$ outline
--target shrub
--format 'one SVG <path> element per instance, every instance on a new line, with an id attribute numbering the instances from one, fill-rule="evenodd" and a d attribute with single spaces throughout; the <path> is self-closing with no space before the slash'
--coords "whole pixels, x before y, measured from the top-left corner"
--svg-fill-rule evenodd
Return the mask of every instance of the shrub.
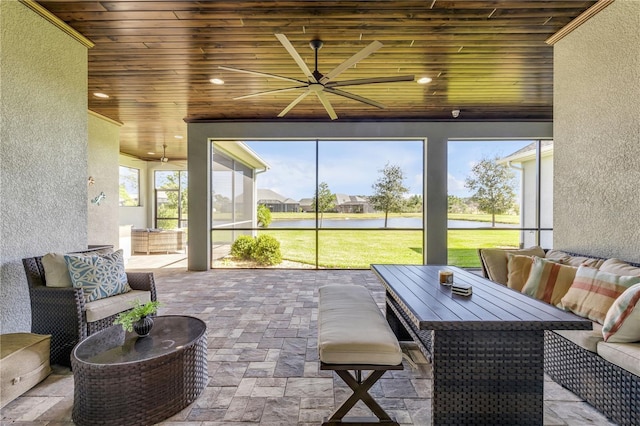
<path id="1" fill-rule="evenodd" d="M 237 258 L 242 259 L 251 259 L 253 250 L 256 244 L 256 240 L 252 237 L 248 235 L 241 235 L 234 241 L 231 247 L 231 255 Z"/>
<path id="2" fill-rule="evenodd" d="M 260 204 L 257 208 L 257 222 L 258 226 L 263 227 L 265 228 L 269 226 L 272 220 L 272 217 L 271 212 L 268 207 L 262 204 Z"/>
<path id="3" fill-rule="evenodd" d="M 273 237 L 269 235 L 259 235 L 255 240 L 255 245 L 254 245 L 251 257 L 258 263 L 262 265 L 275 265 L 282 262 L 282 257 L 280 249 L 280 243 Z"/>

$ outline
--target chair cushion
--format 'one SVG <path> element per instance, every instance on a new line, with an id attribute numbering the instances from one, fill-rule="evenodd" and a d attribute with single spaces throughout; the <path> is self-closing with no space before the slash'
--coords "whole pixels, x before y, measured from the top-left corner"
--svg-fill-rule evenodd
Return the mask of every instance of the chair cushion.
<path id="1" fill-rule="evenodd" d="M 607 312 L 615 300 L 629 287 L 640 282 L 640 277 L 626 276 L 620 276 L 581 265 L 577 270 L 575 278 L 571 286 L 566 295 L 562 298 L 561 302 L 564 309 L 572 311 L 576 314 L 600 323 L 604 322 Z"/>
<path id="2" fill-rule="evenodd" d="M 507 285 L 508 279 L 507 267 L 508 257 L 507 258 L 508 253 L 522 255 L 544 257 L 545 255 L 544 251 L 541 247 L 536 246 L 524 249 L 498 249 L 494 248 L 490 249 L 479 249 L 481 259 L 487 272 L 487 278 L 495 282 L 505 285 Z"/>
<path id="3" fill-rule="evenodd" d="M 30 389 L 49 375 L 51 371 L 50 364 L 50 335 L 43 335 L 27 333 L 0 334 L 0 407 L 4 407 L 8 403 Z"/>
<path id="4" fill-rule="evenodd" d="M 640 284 L 635 284 L 623 292 L 614 302 L 608 311 L 603 324 L 603 335 L 606 342 L 640 342 Z"/>
<path id="5" fill-rule="evenodd" d="M 87 322 L 94 322 L 130 309 L 134 306 L 136 300 L 143 304 L 149 302 L 151 299 L 151 294 L 149 291 L 137 290 L 132 290 L 128 292 L 109 297 L 96 300 L 85 305 Z"/>
<path id="6" fill-rule="evenodd" d="M 90 302 L 130 291 L 125 270 L 124 261 L 123 250 L 121 249 L 111 254 L 100 256 L 85 256 L 65 255 L 65 259 L 70 274 L 73 287 L 82 289 L 86 302 Z"/>
<path id="7" fill-rule="evenodd" d="M 369 292 L 365 287 L 357 285 L 329 285 L 319 288 L 318 335 L 318 348 L 321 362 L 332 364 L 356 364 L 397 365 L 402 362 L 402 353 L 398 342 L 380 309 Z"/>
<path id="8" fill-rule="evenodd" d="M 604 359 L 640 377 L 640 343 L 612 343 L 601 341 L 597 346 L 597 353 Z"/>
<path id="9" fill-rule="evenodd" d="M 553 305 L 559 305 L 562 298 L 567 292 L 573 283 L 576 274 L 577 268 L 572 266 L 562 264 L 542 258 L 534 257 L 533 262 L 529 276 L 522 289 L 522 293 L 526 294 Z"/>
<path id="10" fill-rule="evenodd" d="M 597 344 L 603 341 L 602 331 L 602 327 L 599 323 L 593 322 L 593 330 L 554 330 L 555 333 L 562 336 L 577 345 L 591 352 L 597 353 Z"/>

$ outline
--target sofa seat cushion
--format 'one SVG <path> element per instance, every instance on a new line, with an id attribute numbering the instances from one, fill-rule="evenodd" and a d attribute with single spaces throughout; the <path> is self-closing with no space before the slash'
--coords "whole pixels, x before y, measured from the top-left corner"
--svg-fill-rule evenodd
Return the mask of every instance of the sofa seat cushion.
<path id="1" fill-rule="evenodd" d="M 131 290 L 129 292 L 93 301 L 86 304 L 85 307 L 87 322 L 94 322 L 130 309 L 135 305 L 136 300 L 143 304 L 149 302 L 151 299 L 151 294 L 149 291 L 137 290 Z"/>
<path id="2" fill-rule="evenodd" d="M 640 377 L 640 343 L 611 343 L 602 341 L 597 344 L 597 353 L 604 359 Z"/>
<path id="3" fill-rule="evenodd" d="M 602 327 L 599 323 L 595 322 L 593 324 L 593 330 L 554 330 L 555 333 L 562 336 L 577 345 L 591 352 L 597 353 L 597 347 L 598 343 L 603 342 Z"/>
<path id="4" fill-rule="evenodd" d="M 4 406 L 34 386 L 48 376 L 51 372 L 50 363 L 50 335 L 44 335 L 29 333 L 12 333 L 0 335 L 0 408 Z"/>

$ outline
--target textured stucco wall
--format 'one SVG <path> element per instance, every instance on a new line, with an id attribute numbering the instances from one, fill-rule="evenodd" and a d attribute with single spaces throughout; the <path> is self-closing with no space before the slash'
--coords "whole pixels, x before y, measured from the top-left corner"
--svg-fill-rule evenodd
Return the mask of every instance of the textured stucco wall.
<path id="1" fill-rule="evenodd" d="M 118 212 L 119 206 L 119 143 L 120 125 L 116 124 L 97 115 L 90 113 L 88 117 L 88 174 L 94 178 L 95 183 L 88 187 L 88 243 L 93 245 L 102 244 L 112 245 L 117 248 L 119 244 Z M 90 201 L 101 193 L 105 192 L 106 198 L 101 201 L 99 205 L 95 204 Z"/>
<path id="2" fill-rule="evenodd" d="M 1 332 L 29 331 L 30 327 L 30 307 L 25 275 L 21 262 L 22 258 L 54 251 L 65 251 L 86 247 L 87 240 L 87 49 L 82 45 L 17 1 L 0 1 L 0 79 L 2 83 L 0 101 L 0 157 L 1 161 L 0 212 L 0 306 Z"/>
<path id="3" fill-rule="evenodd" d="M 640 2 L 632 0 L 617 0 L 555 45 L 554 50 L 554 138 L 555 142 L 554 167 L 554 248 L 608 257 L 614 256 L 633 261 L 640 261 L 640 157 L 640 47 Z"/>

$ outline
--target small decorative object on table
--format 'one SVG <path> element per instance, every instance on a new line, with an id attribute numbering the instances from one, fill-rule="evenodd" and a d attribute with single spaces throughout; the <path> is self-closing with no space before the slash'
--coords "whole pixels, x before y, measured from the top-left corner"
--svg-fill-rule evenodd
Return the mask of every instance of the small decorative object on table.
<path id="1" fill-rule="evenodd" d="M 142 305 L 139 301 L 136 301 L 136 305 L 131 310 L 121 313 L 113 323 L 121 325 L 124 330 L 129 332 L 134 330 L 140 337 L 144 337 L 148 335 L 153 325 L 153 320 L 150 315 L 155 314 L 160 305 L 160 301 L 152 301 Z"/>
<path id="2" fill-rule="evenodd" d="M 451 271 L 443 270 L 439 270 L 439 280 L 440 284 L 449 286 L 453 284 L 453 272 Z"/>
<path id="3" fill-rule="evenodd" d="M 452 285 L 451 290 L 453 294 L 455 294 L 463 296 L 470 296 L 472 293 L 472 286 L 471 284 L 461 283 L 457 283 Z"/>

